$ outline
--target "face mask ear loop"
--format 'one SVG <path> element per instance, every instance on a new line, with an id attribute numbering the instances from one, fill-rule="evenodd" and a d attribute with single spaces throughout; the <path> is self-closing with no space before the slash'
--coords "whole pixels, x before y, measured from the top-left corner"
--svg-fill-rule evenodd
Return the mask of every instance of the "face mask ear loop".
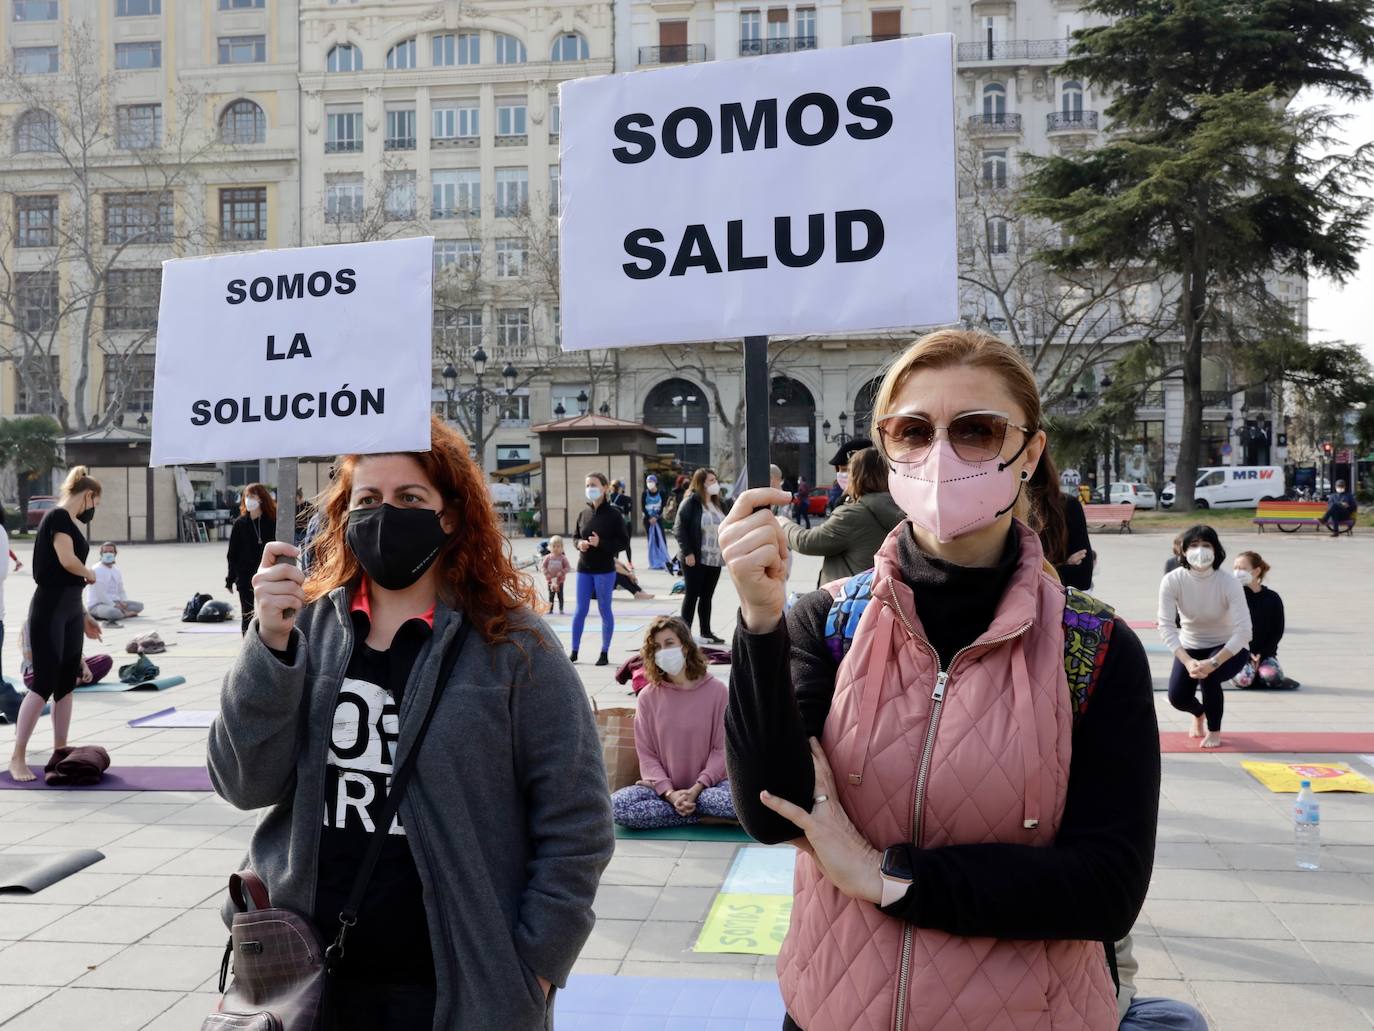
<path id="1" fill-rule="evenodd" d="M 1010 503 L 995 514 L 995 518 L 999 518 L 1014 508 L 1024 485 L 1029 481 L 1029 476 L 1023 469 L 1022 476 L 1017 480 L 1016 490 Z M 1005 471 L 1024 451 L 1031 440 L 1028 434 L 1026 439 L 1018 450 L 1005 462 L 998 462 L 997 472 Z"/>

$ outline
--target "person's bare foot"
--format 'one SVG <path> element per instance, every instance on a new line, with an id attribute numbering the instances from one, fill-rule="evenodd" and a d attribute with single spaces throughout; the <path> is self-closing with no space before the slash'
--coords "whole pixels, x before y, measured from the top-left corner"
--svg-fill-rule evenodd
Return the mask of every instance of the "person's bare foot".
<path id="1" fill-rule="evenodd" d="M 639 601 L 654 600 L 655 595 L 648 592 L 641 591 L 634 595 L 634 600 Z"/>
<path id="2" fill-rule="evenodd" d="M 21 783 L 25 783 L 35 781 L 36 777 L 27 765 L 26 760 L 12 759 L 9 766 L 9 772 L 13 781 Z"/>
<path id="3" fill-rule="evenodd" d="M 1194 719 L 1192 727 L 1189 732 L 1189 738 L 1199 739 L 1204 737 L 1205 731 L 1205 716 L 1199 716 Z"/>
<path id="4" fill-rule="evenodd" d="M 1200 745 L 1201 749 L 1214 749 L 1222 746 L 1222 738 L 1220 732 L 1213 732 L 1209 731 L 1203 739 Z"/>

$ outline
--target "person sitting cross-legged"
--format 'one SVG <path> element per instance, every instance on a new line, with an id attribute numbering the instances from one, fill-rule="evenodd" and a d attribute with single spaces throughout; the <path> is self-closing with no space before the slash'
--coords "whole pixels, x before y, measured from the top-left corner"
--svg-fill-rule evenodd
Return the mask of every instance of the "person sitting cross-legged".
<path id="1" fill-rule="evenodd" d="M 92 567 L 96 580 L 86 588 L 87 612 L 95 619 L 117 624 L 122 619 L 138 616 L 144 609 L 143 603 L 130 600 L 127 596 L 121 572 L 116 566 L 118 548 L 113 542 L 106 542 L 100 545 L 99 562 Z"/>
<path id="2" fill-rule="evenodd" d="M 643 666 L 649 685 L 640 693 L 634 726 L 641 781 L 614 793 L 612 800 L 614 820 L 623 826 L 640 830 L 695 824 L 703 817 L 736 820 L 725 764 L 724 714 L 728 698 L 728 687 L 707 672 L 707 660 L 682 620 L 673 616 L 659 616 L 650 623 L 642 650 Z"/>

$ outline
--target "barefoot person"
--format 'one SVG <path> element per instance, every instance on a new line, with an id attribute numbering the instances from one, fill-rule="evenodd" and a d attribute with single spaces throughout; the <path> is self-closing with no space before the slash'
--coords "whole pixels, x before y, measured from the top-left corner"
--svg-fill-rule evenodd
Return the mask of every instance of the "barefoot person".
<path id="1" fill-rule="evenodd" d="M 1226 554 L 1213 527 L 1198 524 L 1178 535 L 1180 566 L 1164 576 L 1159 589 L 1158 629 L 1162 639 L 1176 657 L 1170 675 L 1168 695 L 1171 706 L 1194 716 L 1189 736 L 1200 739 L 1202 749 L 1220 747 L 1224 702 L 1222 685 L 1243 670 L 1248 661 L 1252 627 L 1244 589 L 1235 576 L 1220 571 Z M 1201 685 L 1202 702 L 1196 698 Z"/>
<path id="2" fill-rule="evenodd" d="M 563 985 L 594 924 L 592 905 L 600 875 L 614 848 L 609 797 L 597 735 L 585 692 L 556 639 L 533 611 L 540 601 L 532 582 L 514 568 L 481 473 L 463 437 L 434 419 L 430 452 L 345 457 L 321 506 L 322 525 L 309 578 L 275 559 L 297 554 L 293 546 L 271 541 L 254 580 L 256 614 L 222 689 L 220 714 L 209 734 L 209 770 L 218 794 L 241 810 L 264 809 L 253 832 L 246 864 L 264 880 L 274 904 L 311 916 L 326 941 L 334 941 L 357 868 L 384 810 L 396 762 L 408 754 L 439 692 L 408 788 L 340 960 L 337 1003 L 322 1031 L 456 1031 L 462 1029 L 540 1031 L 552 1025 L 551 988 Z M 465 624 L 471 626 L 446 682 L 437 682 L 446 656 Z"/>
<path id="3" fill-rule="evenodd" d="M 909 1031 L 1051 1028 L 1057 1031 L 1115 1031 L 1119 1013 L 1106 950 L 1130 931 L 1147 893 L 1154 851 L 1161 766 L 1149 668 L 1138 638 L 1100 602 L 1067 592 L 1046 568 L 1038 536 L 1026 525 L 1031 493 L 1056 486 L 1034 375 L 1012 347 L 986 334 L 946 329 L 920 339 L 895 361 L 875 398 L 875 440 L 888 461 L 890 493 L 906 514 L 867 570 L 834 589 L 808 593 L 784 616 L 785 533 L 766 507 L 787 501 L 785 492 L 747 490 L 721 529 L 723 552 L 741 602 L 726 723 L 728 769 L 740 821 L 756 840 L 798 846 L 793 911 L 777 969 L 789 1028 L 830 1031 L 899 1026 Z"/>
<path id="4" fill-rule="evenodd" d="M 9 770 L 15 781 L 26 782 L 36 779 L 27 763 L 27 746 L 45 704 L 51 700 L 54 749 L 67 746 L 73 707 L 72 692 L 82 676 L 82 636 L 101 640 L 100 626 L 84 610 L 81 593 L 88 583 L 95 583 L 96 574 L 85 566 L 90 544 L 77 522 L 89 526 L 101 495 L 101 486 L 83 465 L 72 467 L 63 485 L 59 503 L 45 514 L 36 533 L 32 561 L 35 590 L 29 611 L 34 679 L 17 715 L 16 737 Z"/>

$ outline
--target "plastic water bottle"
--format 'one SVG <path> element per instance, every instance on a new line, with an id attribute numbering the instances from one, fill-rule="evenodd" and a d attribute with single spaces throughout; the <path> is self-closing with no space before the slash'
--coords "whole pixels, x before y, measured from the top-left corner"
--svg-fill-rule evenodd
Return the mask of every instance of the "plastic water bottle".
<path id="1" fill-rule="evenodd" d="M 1294 805 L 1294 825 L 1296 860 L 1296 867 L 1305 870 L 1318 870 L 1320 866 L 1320 806 L 1311 789 L 1311 782 L 1304 779 L 1301 783 L 1301 788 Z"/>

